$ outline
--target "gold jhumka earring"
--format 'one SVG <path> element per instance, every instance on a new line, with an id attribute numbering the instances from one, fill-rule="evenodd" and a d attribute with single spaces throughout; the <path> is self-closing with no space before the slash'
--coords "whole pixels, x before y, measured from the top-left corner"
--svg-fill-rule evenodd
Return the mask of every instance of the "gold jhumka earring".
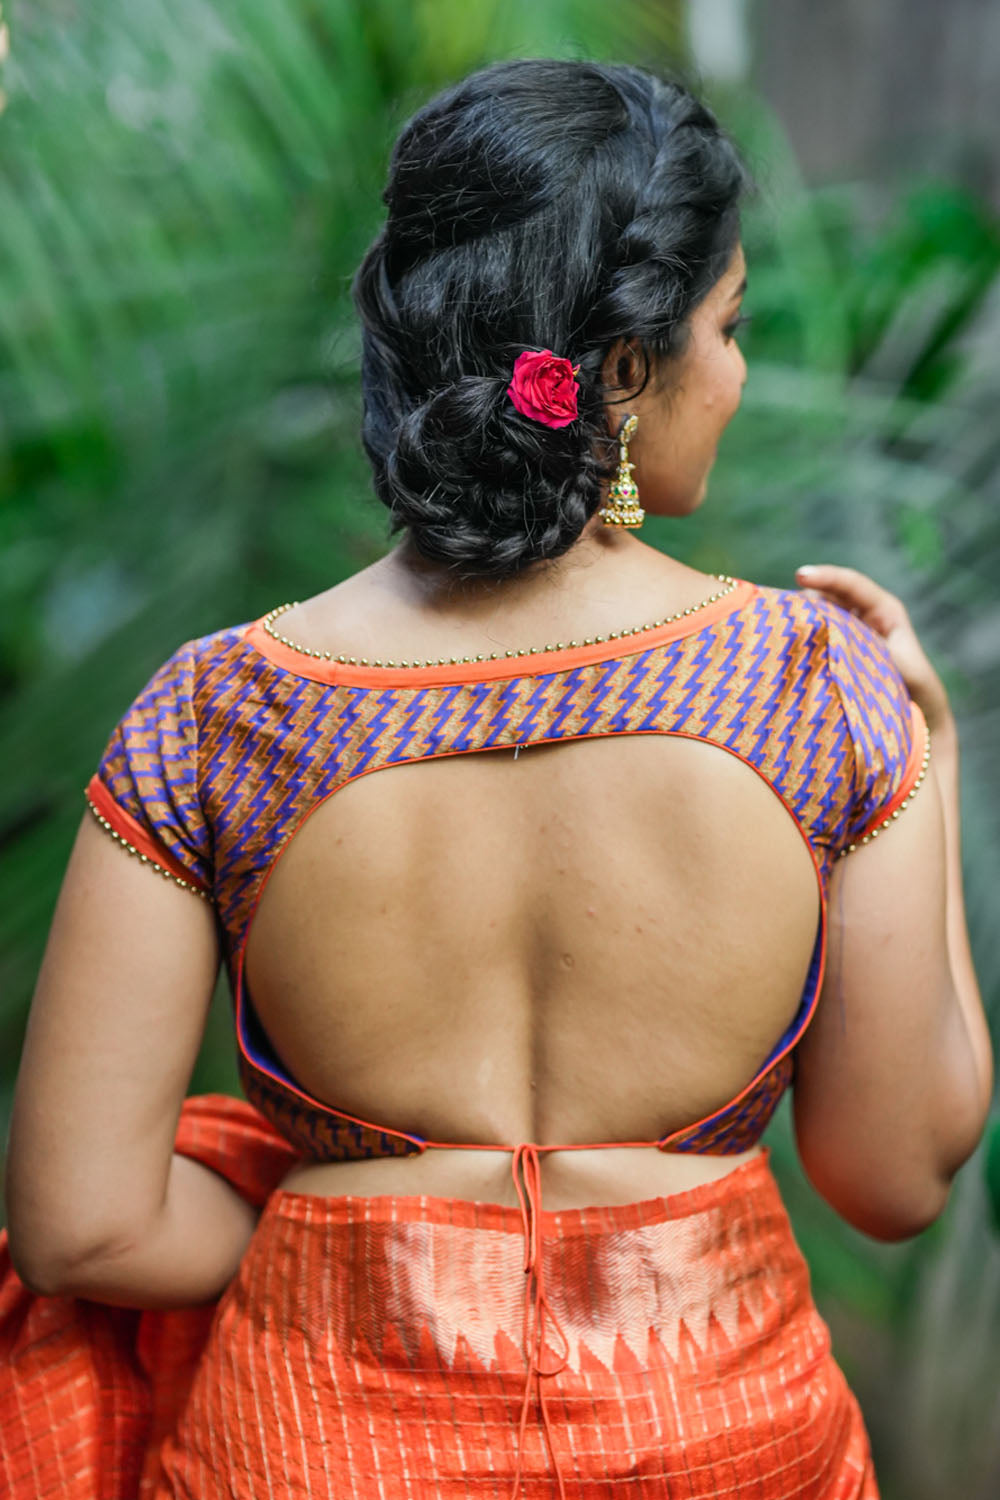
<path id="1" fill-rule="evenodd" d="M 618 469 L 609 487 L 609 503 L 600 509 L 598 513 L 605 524 L 630 528 L 640 528 L 645 518 L 645 512 L 639 504 L 639 492 L 631 473 L 635 466 L 628 458 L 628 443 L 637 429 L 638 419 L 635 414 L 626 415 L 618 434 L 620 453 Z"/>

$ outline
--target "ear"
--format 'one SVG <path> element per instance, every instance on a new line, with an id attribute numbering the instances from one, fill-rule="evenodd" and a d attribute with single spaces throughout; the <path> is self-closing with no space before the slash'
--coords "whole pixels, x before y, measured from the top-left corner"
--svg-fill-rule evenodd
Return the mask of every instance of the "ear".
<path id="1" fill-rule="evenodd" d="M 623 420 L 629 397 L 638 391 L 643 384 L 646 373 L 646 363 L 641 345 L 634 339 L 619 338 L 609 351 L 602 366 L 602 381 L 607 402 L 606 411 L 609 435 L 616 436 Z"/>
<path id="2" fill-rule="evenodd" d="M 646 373 L 646 361 L 640 344 L 634 339 L 619 338 L 610 349 L 602 366 L 602 381 L 607 396 L 622 397 L 635 393 L 642 384 Z"/>

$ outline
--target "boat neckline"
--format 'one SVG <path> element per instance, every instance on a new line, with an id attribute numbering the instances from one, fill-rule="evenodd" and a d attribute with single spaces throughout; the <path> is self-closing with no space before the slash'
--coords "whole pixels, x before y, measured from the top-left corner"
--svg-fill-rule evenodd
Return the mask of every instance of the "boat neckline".
<path id="1" fill-rule="evenodd" d="M 730 614 L 742 609 L 758 592 L 757 584 L 737 578 L 733 588 L 712 603 L 692 608 L 692 614 L 654 626 L 610 634 L 604 641 L 552 650 L 539 648 L 520 654 L 465 662 L 410 666 L 380 666 L 353 664 L 310 654 L 298 647 L 286 645 L 267 630 L 264 623 L 274 611 L 269 611 L 246 625 L 244 638 L 260 656 L 292 675 L 326 684 L 396 687 L 425 687 L 543 676 L 638 654 L 707 629 Z"/>

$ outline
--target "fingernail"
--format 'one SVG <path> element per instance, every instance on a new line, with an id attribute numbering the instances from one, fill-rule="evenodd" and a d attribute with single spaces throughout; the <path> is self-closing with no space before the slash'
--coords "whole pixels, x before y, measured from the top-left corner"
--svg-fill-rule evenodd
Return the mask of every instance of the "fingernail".
<path id="1" fill-rule="evenodd" d="M 814 565 L 801 565 L 796 570 L 796 574 L 807 574 L 807 575 L 815 573 L 817 570 Z"/>

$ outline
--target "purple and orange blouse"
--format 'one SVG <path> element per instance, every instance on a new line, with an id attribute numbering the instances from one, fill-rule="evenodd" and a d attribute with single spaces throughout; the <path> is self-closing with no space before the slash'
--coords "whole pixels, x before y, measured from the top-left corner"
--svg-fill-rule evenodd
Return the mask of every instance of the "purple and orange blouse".
<path id="1" fill-rule="evenodd" d="M 815 1011 L 824 970 L 828 879 L 834 861 L 885 830 L 906 806 L 927 772 L 928 729 L 882 639 L 841 607 L 788 590 L 728 579 L 712 600 L 660 625 L 563 648 L 436 665 L 368 665 L 297 647 L 273 623 L 288 606 L 186 642 L 156 671 L 117 724 L 86 791 L 89 805 L 102 826 L 135 856 L 213 905 L 233 996 L 241 1082 L 249 1100 L 309 1159 L 327 1161 L 417 1153 L 436 1143 L 345 1114 L 308 1094 L 280 1062 L 256 1015 L 243 970 L 248 934 L 268 875 L 300 826 L 320 803 L 368 772 L 438 757 L 610 735 L 661 734 L 699 739 L 728 751 L 753 769 L 782 801 L 811 854 L 821 899 L 811 963 L 796 1015 L 737 1096 L 708 1116 L 647 1144 L 672 1152 L 734 1154 L 755 1145 L 792 1078 L 794 1050 Z"/>

